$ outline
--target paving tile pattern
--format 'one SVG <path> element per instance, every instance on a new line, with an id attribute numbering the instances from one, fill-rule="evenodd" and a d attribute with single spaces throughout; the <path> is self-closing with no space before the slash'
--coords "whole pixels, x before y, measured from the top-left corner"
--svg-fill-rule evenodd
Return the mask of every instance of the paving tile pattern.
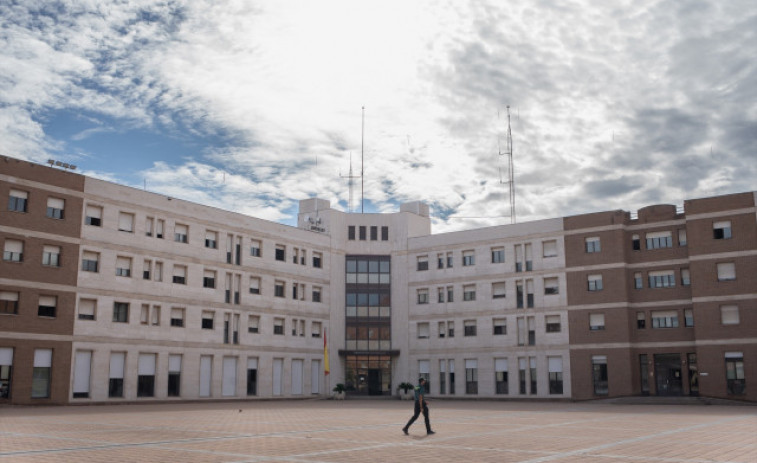
<path id="1" fill-rule="evenodd" d="M 616 463 L 757 463 L 757 406 L 635 405 L 604 403 L 575 403 L 460 401 L 434 401 L 431 405 L 431 422 L 437 434 L 427 437 L 421 417 L 406 436 L 400 430 L 412 413 L 412 403 L 393 400 L 354 400 L 343 401 L 315 400 L 65 407 L 0 407 L 0 463 L 95 462 L 120 463 L 164 462 L 169 463 L 319 462 L 326 463 L 381 462 Z"/>

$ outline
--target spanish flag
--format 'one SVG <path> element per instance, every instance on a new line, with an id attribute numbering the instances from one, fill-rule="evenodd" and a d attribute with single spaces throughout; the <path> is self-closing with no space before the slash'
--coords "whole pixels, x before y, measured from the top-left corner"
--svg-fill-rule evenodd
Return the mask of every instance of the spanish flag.
<path id="1" fill-rule="evenodd" d="M 324 373 L 325 375 L 329 375 L 330 371 L 329 358 L 328 354 L 327 341 L 326 330 L 324 327 Z"/>

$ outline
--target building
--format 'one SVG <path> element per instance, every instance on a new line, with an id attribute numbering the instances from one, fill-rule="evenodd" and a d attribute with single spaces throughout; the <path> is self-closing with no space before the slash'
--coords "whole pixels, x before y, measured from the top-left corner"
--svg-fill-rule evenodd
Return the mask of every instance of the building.
<path id="1" fill-rule="evenodd" d="M 757 323 L 757 192 L 687 200 L 682 207 L 655 204 L 633 213 L 612 211 L 432 235 L 428 206 L 419 202 L 404 203 L 396 214 L 347 214 L 331 208 L 328 201 L 316 198 L 301 201 L 295 228 L 6 157 L 0 159 L 0 223 L 3 259 L 0 263 L 0 404 L 60 404 L 267 398 L 328 397 L 335 383 L 344 383 L 352 395 L 397 395 L 397 384 L 425 376 L 432 397 L 579 400 L 640 395 L 695 395 L 757 402 Z M 325 346 L 330 358 L 330 375 L 325 374 Z"/>

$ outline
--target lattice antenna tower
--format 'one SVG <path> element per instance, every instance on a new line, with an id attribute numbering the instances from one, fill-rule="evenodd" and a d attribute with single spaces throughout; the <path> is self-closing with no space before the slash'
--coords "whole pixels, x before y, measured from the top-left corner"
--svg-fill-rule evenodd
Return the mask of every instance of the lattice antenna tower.
<path id="1" fill-rule="evenodd" d="M 509 188 L 508 197 L 509 195 L 510 214 L 511 224 L 516 223 L 515 200 L 514 164 L 513 161 L 513 147 L 510 117 L 509 104 L 507 107 L 507 130 L 505 152 L 502 151 L 498 141 L 498 153 L 500 156 L 507 155 L 508 161 L 508 180 L 506 181 L 502 179 L 502 171 L 500 167 L 500 184 L 507 184 Z"/>

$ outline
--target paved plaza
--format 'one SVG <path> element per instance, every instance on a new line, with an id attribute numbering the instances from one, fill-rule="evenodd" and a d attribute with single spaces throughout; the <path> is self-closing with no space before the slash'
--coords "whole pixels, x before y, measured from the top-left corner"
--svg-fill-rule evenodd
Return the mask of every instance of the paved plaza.
<path id="1" fill-rule="evenodd" d="M 437 434 L 427 437 L 421 416 L 406 437 L 400 430 L 412 413 L 412 401 L 349 399 L 343 402 L 328 400 L 278 401 L 65 407 L 0 407 L 0 463 L 89 462 L 322 462 L 326 463 L 357 462 L 492 462 L 671 463 L 682 462 L 757 463 L 757 407 L 733 405 L 631 405 L 604 402 L 576 403 L 473 401 L 434 401 L 430 403 L 432 425 Z"/>

